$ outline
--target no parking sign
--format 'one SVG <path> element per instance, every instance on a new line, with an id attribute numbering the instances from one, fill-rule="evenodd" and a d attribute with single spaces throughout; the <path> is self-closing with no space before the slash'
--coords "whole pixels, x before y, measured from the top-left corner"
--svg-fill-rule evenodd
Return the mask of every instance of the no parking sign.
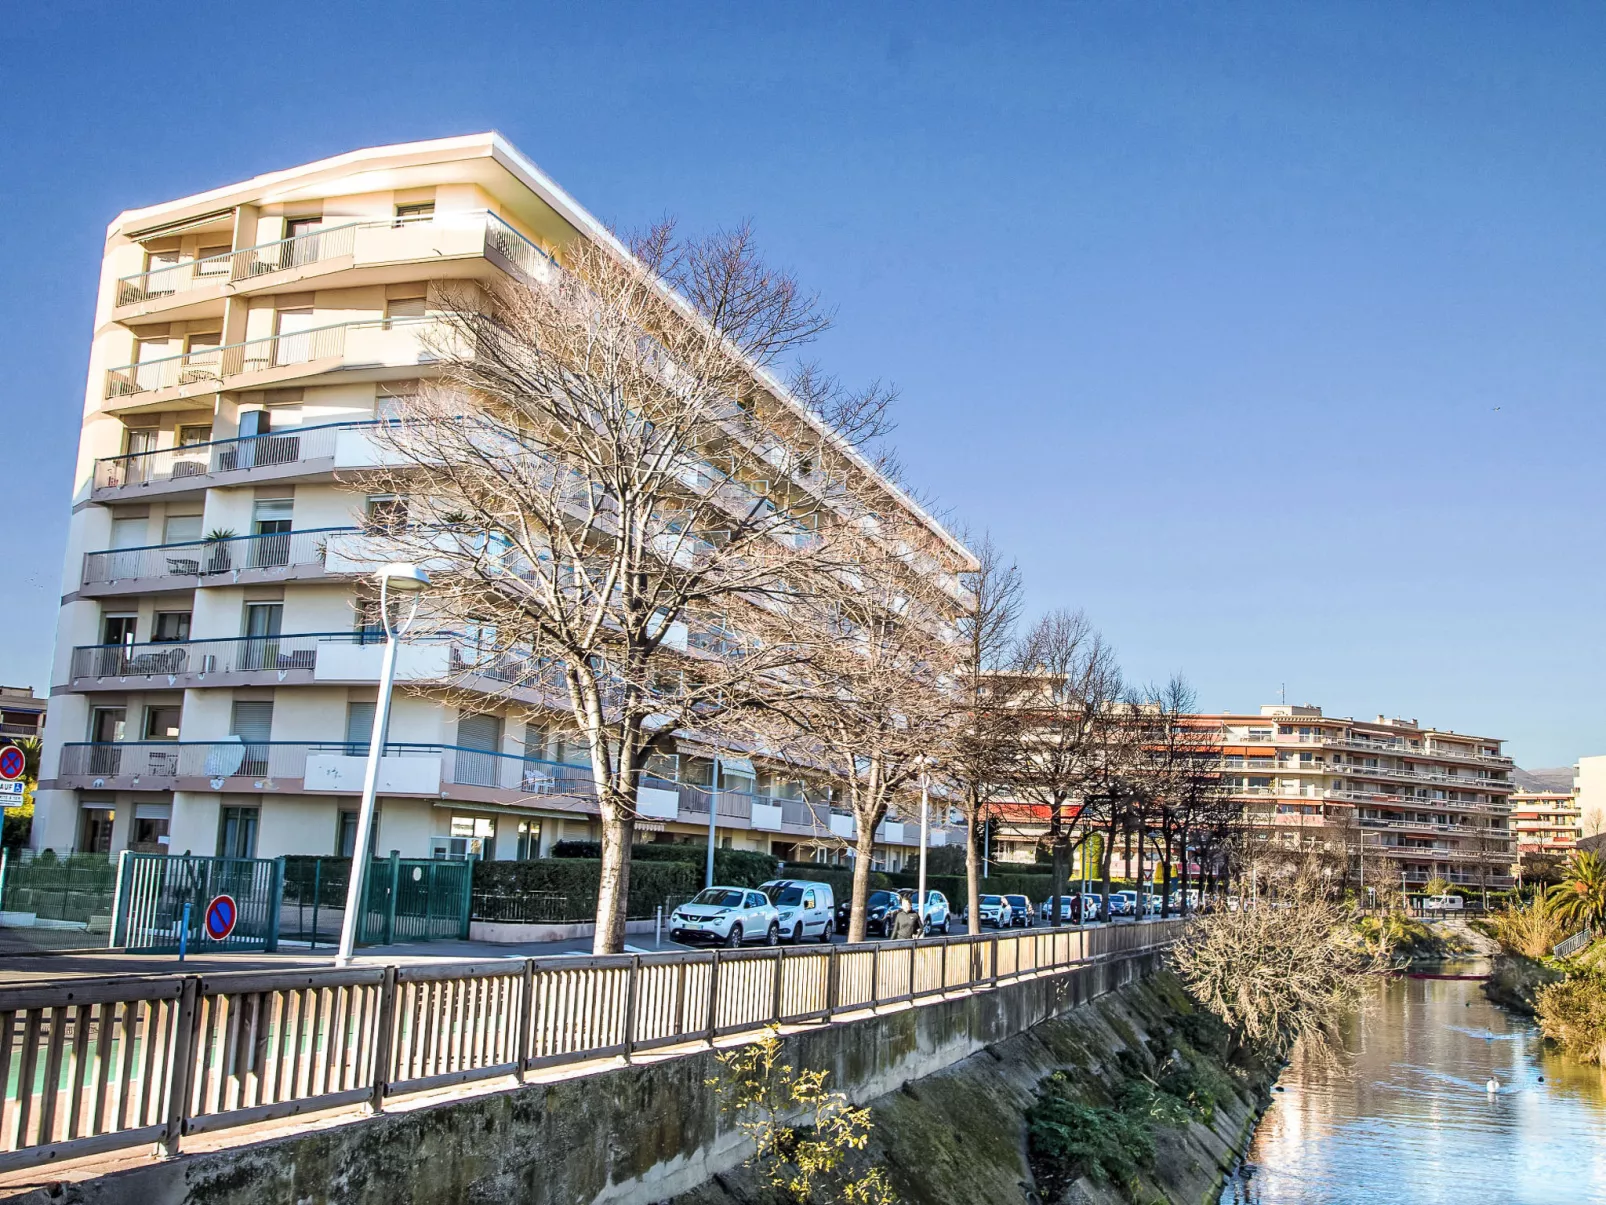
<path id="1" fill-rule="evenodd" d="M 216 941 L 223 941 L 231 934 L 237 919 L 237 908 L 235 900 L 227 894 L 221 894 L 213 899 L 208 906 L 205 916 L 205 929 L 208 937 Z"/>

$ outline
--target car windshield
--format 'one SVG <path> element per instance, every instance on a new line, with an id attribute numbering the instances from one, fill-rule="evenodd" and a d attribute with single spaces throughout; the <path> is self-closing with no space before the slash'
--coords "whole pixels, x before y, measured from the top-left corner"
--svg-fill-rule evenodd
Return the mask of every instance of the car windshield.
<path id="1" fill-rule="evenodd" d="M 789 886 L 780 891 L 778 895 L 774 896 L 774 901 L 777 906 L 796 906 L 801 903 L 803 896 L 803 889 L 796 886 Z"/>
<path id="2" fill-rule="evenodd" d="M 738 890 L 721 888 L 709 888 L 699 893 L 690 903 L 697 905 L 720 907 L 741 907 L 744 893 Z"/>
<path id="3" fill-rule="evenodd" d="M 985 906 L 995 906 L 1002 903 L 1001 897 L 992 895 L 985 895 L 980 898 L 980 903 Z"/>
<path id="4" fill-rule="evenodd" d="M 1022 895 L 1011 895 L 1005 897 L 1012 905 L 1021 906 L 1027 906 L 1028 902 L 1026 897 Z"/>
<path id="5" fill-rule="evenodd" d="M 893 905 L 896 901 L 896 897 L 893 893 L 886 891 L 878 891 L 871 894 L 867 902 L 867 906 L 872 907 L 887 905 Z"/>

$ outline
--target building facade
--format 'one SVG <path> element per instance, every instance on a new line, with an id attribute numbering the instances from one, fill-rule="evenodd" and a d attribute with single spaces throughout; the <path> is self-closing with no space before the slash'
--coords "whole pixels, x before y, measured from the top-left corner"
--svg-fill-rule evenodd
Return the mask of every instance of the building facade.
<path id="1" fill-rule="evenodd" d="M 42 737 L 45 717 L 48 699 L 37 698 L 32 687 L 0 686 L 0 738 L 9 739 Z"/>
<path id="2" fill-rule="evenodd" d="M 363 150 L 119 216 L 108 230 L 96 312 L 33 840 L 36 847 L 110 853 L 125 849 L 239 856 L 350 853 L 383 652 L 371 619 L 354 604 L 353 582 L 377 567 L 371 525 L 393 499 L 364 497 L 350 485 L 378 455 L 368 430 L 431 374 L 428 334 L 443 283 L 549 274 L 572 240 L 605 238 L 601 225 L 499 135 L 482 135 Z M 430 692 L 461 661 L 448 638 L 405 646 L 381 770 L 376 850 L 412 856 L 518 858 L 544 855 L 555 841 L 598 835 L 586 753 L 561 722 L 525 720 L 531 700 L 463 710 Z M 831 812 L 826 788 L 743 754 L 722 757 L 716 794 L 712 752 L 688 748 L 659 774 L 640 804 L 649 840 L 706 840 L 712 806 L 719 844 L 791 857 L 830 856 L 853 831 L 852 820 Z M 880 830 L 879 862 L 898 869 L 918 842 L 918 825 L 891 819 Z M 887 485 L 949 552 L 940 569 L 955 575 L 971 565 L 966 550 Z"/>
<path id="3" fill-rule="evenodd" d="M 1512 794 L 1510 824 L 1515 845 L 1519 874 L 1523 863 L 1541 859 L 1566 858 L 1576 847 L 1581 834 L 1579 804 L 1573 792 L 1554 791 L 1520 788 Z"/>
<path id="4" fill-rule="evenodd" d="M 1224 770 L 1261 837 L 1283 849 L 1344 849 L 1351 858 L 1363 857 L 1367 880 L 1418 887 L 1437 877 L 1462 887 L 1495 889 L 1511 886 L 1515 850 L 1511 826 L 1513 764 L 1499 740 L 1422 727 L 1414 720 L 1379 718 L 1374 722 L 1324 716 L 1318 706 L 1270 705 L 1253 714 L 1222 714 L 1205 717 L 1221 724 Z"/>

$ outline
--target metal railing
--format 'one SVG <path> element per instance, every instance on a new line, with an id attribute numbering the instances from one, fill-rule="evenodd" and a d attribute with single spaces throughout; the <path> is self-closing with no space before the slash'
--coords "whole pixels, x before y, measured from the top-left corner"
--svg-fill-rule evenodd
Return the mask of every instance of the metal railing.
<path id="1" fill-rule="evenodd" d="M 71 663 L 71 678 L 98 678 L 160 677 L 177 675 L 263 671 L 312 671 L 320 642 L 352 642 L 360 637 L 348 632 L 145 643 L 74 647 Z"/>
<path id="2" fill-rule="evenodd" d="M 108 401 L 200 382 L 218 383 L 231 376 L 345 357 L 349 333 L 363 331 L 417 331 L 436 324 L 435 318 L 419 317 L 363 320 L 276 334 L 227 345 L 215 346 L 107 369 L 104 397 Z M 413 362 L 427 362 L 421 356 Z"/>
<path id="3" fill-rule="evenodd" d="M 370 223 L 351 222 L 212 256 L 166 265 L 119 279 L 115 305 L 122 306 L 170 296 L 213 283 L 236 281 L 311 264 L 353 253 L 357 228 Z"/>
<path id="4" fill-rule="evenodd" d="M 465 230 L 484 227 L 484 246 L 500 255 L 516 270 L 532 278 L 556 261 L 499 217 L 485 210 L 345 223 L 212 256 L 164 265 L 118 279 L 115 305 L 122 306 L 169 297 L 212 284 L 248 280 L 255 277 L 308 266 L 356 253 L 358 231 L 414 228 L 423 225 Z M 361 259 L 387 259 L 380 245 L 370 243 Z"/>
<path id="5" fill-rule="evenodd" d="M 0 989 L 0 1171 L 158 1142 L 175 1155 L 184 1136 L 363 1103 L 379 1111 L 395 1097 L 470 1081 L 523 1076 L 529 1070 L 713 1041 L 721 1035 L 760 1033 L 773 1025 L 831 1021 L 838 1014 L 997 988 L 1002 983 L 1157 950 L 1177 940 L 1185 921 L 1160 921 L 1095 929 L 1058 929 L 857 945 L 533 959 L 117 978 Z"/>
<path id="6" fill-rule="evenodd" d="M 367 758 L 368 743 L 331 742 L 248 741 L 238 738 L 212 741 L 144 741 L 67 743 L 62 748 L 58 774 L 65 779 L 139 777 L 144 783 L 187 778 L 226 779 L 234 777 L 304 779 L 309 754 L 326 754 L 339 757 Z M 386 744 L 384 758 L 440 756 L 442 745 Z"/>
<path id="7" fill-rule="evenodd" d="M 96 462 L 93 487 L 98 490 L 163 484 L 177 480 L 334 457 L 338 432 L 374 427 L 374 419 L 329 424 L 103 458 Z"/>
<path id="8" fill-rule="evenodd" d="M 339 536 L 360 534 L 359 528 L 321 528 L 278 533 L 96 551 L 85 554 L 82 580 L 83 586 L 104 585 L 116 582 L 163 578 L 198 578 L 244 570 L 271 570 L 323 564 L 330 540 Z"/>
<path id="9" fill-rule="evenodd" d="M 1579 932 L 1565 939 L 1553 947 L 1552 953 L 1554 957 L 1561 958 L 1569 957 L 1590 944 L 1594 937 L 1593 929 L 1587 927 Z"/>

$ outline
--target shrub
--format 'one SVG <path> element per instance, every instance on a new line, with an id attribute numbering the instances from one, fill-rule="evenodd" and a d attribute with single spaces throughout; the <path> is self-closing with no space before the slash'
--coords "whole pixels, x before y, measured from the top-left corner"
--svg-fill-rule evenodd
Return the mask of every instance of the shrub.
<path id="1" fill-rule="evenodd" d="M 776 871 L 781 861 L 772 855 L 758 851 L 715 849 L 715 877 L 717 883 L 735 886 L 754 887 L 779 876 Z M 633 862 L 644 862 L 696 864 L 700 871 L 706 864 L 706 844 L 638 843 L 632 846 L 631 857 Z M 572 840 L 555 842 L 551 851 L 553 858 L 601 860 L 601 842 Z"/>
<path id="2" fill-rule="evenodd" d="M 1546 957 L 1557 943 L 1568 935 L 1567 924 L 1548 898 L 1537 894 L 1528 904 L 1514 903 L 1491 914 L 1488 919 L 1487 927 L 1492 936 L 1507 950 L 1532 959 Z"/>
<path id="3" fill-rule="evenodd" d="M 1571 1055 L 1586 1063 L 1606 1063 L 1606 977 L 1594 971 L 1577 971 L 1560 982 L 1541 987 L 1536 991 L 1536 1013 L 1542 1031 Z"/>
<path id="4" fill-rule="evenodd" d="M 1084 1174 L 1102 1182 L 1126 1186 L 1135 1180 L 1140 1170 L 1154 1165 L 1154 1144 L 1151 1130 L 1144 1120 L 1113 1108 L 1082 1103 L 1053 1090 L 1055 1083 L 1028 1112 L 1028 1138 L 1034 1160 L 1048 1171 L 1046 1188 L 1056 1200 L 1064 1189 Z M 1063 1082 L 1058 1074 L 1050 1079 Z"/>
<path id="5" fill-rule="evenodd" d="M 565 897 L 564 920 L 585 921 L 594 917 L 601 874 L 601 860 L 566 858 L 519 861 L 479 861 L 474 863 L 472 892 L 476 917 L 489 910 L 487 901 L 538 893 Z M 671 907 L 693 896 L 702 886 L 702 869 L 687 861 L 645 862 L 633 859 L 631 864 L 628 916 L 633 919 L 650 919 L 659 905 Z"/>
<path id="6" fill-rule="evenodd" d="M 1052 876 L 1041 874 L 994 873 L 980 880 L 981 894 L 1026 894 L 1036 906 L 1049 898 L 1052 890 Z M 965 875 L 940 875 L 930 873 L 928 868 L 927 883 L 928 889 L 942 892 L 956 911 L 966 906 L 968 898 L 968 881 Z M 918 887 L 918 873 L 903 872 L 886 876 L 895 887 Z M 1067 883 L 1067 893 L 1077 889 L 1074 884 Z"/>

